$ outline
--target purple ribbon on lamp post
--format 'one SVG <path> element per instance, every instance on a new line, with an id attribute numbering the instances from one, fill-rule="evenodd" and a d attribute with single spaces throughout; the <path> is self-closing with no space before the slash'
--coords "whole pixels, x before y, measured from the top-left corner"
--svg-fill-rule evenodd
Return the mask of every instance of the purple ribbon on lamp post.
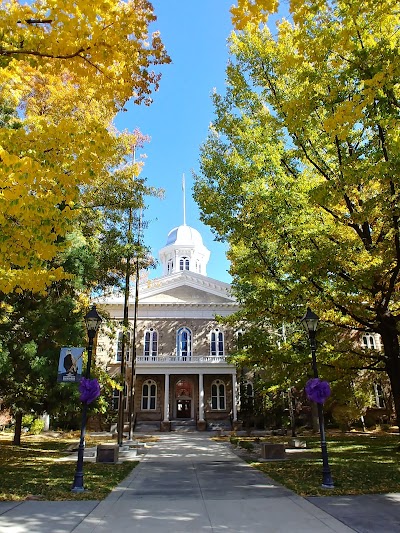
<path id="1" fill-rule="evenodd" d="M 99 383 L 97 379 L 87 379 L 83 377 L 80 382 L 79 387 L 80 397 L 80 401 L 84 403 L 89 404 L 95 400 L 100 394 L 100 387 Z"/>
<path id="2" fill-rule="evenodd" d="M 323 404 L 330 395 L 331 391 L 329 383 L 318 378 L 312 378 L 306 383 L 305 390 L 308 399 L 314 402 L 319 404 Z"/>

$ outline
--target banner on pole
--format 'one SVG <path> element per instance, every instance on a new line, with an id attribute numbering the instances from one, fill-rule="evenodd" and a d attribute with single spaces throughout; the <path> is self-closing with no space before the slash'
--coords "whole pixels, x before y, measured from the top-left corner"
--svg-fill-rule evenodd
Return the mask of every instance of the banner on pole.
<path id="1" fill-rule="evenodd" d="M 58 368 L 58 373 L 57 382 L 79 382 L 82 377 L 82 359 L 85 348 L 79 347 L 64 347 L 60 349 L 60 354 Z"/>

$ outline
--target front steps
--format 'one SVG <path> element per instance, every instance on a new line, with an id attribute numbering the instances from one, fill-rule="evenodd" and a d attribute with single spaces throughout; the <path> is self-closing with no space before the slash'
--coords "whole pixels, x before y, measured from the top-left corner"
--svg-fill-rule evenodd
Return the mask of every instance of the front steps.
<path id="1" fill-rule="evenodd" d="M 197 431 L 196 422 L 194 419 L 176 419 L 171 421 L 171 431 L 180 432 L 195 432 Z"/>
<path id="2" fill-rule="evenodd" d="M 196 419 L 174 419 L 170 421 L 170 431 L 177 432 L 197 432 Z M 134 433 L 149 433 L 160 432 L 161 426 L 161 421 L 138 421 L 135 426 Z M 228 420 L 211 421 L 207 422 L 207 427 L 206 431 L 217 432 L 217 431 L 228 432 L 232 430 L 231 420 L 227 419 Z"/>

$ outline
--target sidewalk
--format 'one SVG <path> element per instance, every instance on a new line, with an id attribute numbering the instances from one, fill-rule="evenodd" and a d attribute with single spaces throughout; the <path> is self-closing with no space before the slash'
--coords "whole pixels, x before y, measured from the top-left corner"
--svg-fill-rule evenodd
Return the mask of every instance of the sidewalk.
<path id="1" fill-rule="evenodd" d="M 305 499 L 278 485 L 237 457 L 226 444 L 210 440 L 207 434 L 160 434 L 160 440 L 151 447 L 141 462 L 123 482 L 102 502 L 89 501 L 47 502 L 42 501 L 12 502 L 0 502 L 0 533 L 124 533 L 130 531 L 152 533 L 201 533 L 259 533 L 263 532 L 286 533 L 346 533 L 369 530 L 347 527 L 343 522 L 351 524 L 352 498 L 344 501 L 334 497 Z M 392 521 L 385 524 L 392 529 L 379 529 L 385 522 L 388 509 L 384 509 L 377 521 L 369 522 L 374 533 L 400 531 L 397 508 Z M 361 518 L 365 510 L 360 505 L 354 507 L 356 518 Z M 370 516 L 375 506 L 370 505 L 366 515 Z M 343 523 L 331 515 L 341 518 Z"/>

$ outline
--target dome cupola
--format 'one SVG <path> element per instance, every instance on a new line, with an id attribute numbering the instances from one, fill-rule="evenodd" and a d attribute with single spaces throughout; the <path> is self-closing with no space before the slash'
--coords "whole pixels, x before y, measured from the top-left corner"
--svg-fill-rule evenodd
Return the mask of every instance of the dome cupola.
<path id="1" fill-rule="evenodd" d="M 200 233 L 195 229 L 185 224 L 174 228 L 168 234 L 166 244 L 159 252 L 159 257 L 163 267 L 163 275 L 169 275 L 173 273 L 186 270 L 206 275 L 206 268 L 210 255 L 210 251 L 205 247 Z"/>

